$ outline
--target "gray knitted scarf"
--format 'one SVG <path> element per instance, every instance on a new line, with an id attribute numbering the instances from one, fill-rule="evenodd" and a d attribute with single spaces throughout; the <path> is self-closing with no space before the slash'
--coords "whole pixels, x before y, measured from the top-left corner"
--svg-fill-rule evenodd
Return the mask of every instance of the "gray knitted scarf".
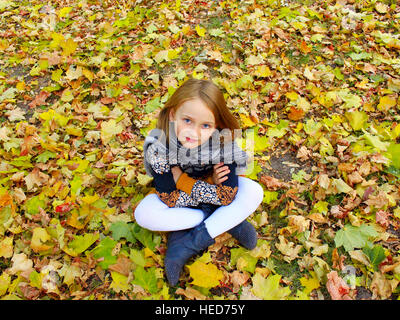
<path id="1" fill-rule="evenodd" d="M 222 145 L 219 130 L 215 130 L 209 139 L 205 142 L 197 147 L 189 149 L 183 146 L 179 141 L 176 136 L 174 128 L 174 122 L 170 122 L 169 139 L 167 143 L 165 133 L 160 129 L 152 129 L 144 141 L 143 149 L 144 155 L 144 164 L 147 174 L 152 177 L 151 168 L 147 158 L 147 151 L 149 146 L 153 144 L 156 148 L 158 155 L 166 157 L 170 165 L 179 165 L 183 171 L 189 174 L 207 170 L 211 170 L 214 165 L 220 162 L 226 164 L 230 164 L 234 162 L 237 164 L 236 171 L 237 175 L 246 173 L 247 165 L 248 155 L 239 147 L 235 141 L 223 141 Z"/>

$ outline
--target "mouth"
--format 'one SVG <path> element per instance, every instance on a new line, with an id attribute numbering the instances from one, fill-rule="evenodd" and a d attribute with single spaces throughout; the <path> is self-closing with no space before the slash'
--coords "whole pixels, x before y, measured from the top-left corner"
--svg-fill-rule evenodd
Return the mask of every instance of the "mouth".
<path id="1" fill-rule="evenodd" d="M 187 142 L 191 142 L 192 143 L 197 142 L 197 140 L 189 138 L 190 137 L 186 137 L 185 139 Z"/>

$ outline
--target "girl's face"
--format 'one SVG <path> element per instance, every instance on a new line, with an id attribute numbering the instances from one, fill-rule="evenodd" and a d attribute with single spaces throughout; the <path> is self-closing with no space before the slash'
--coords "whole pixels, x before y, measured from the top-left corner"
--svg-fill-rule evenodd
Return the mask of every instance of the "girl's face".
<path id="1" fill-rule="evenodd" d="M 175 122 L 175 133 L 182 145 L 186 148 L 194 148 L 204 143 L 209 139 L 216 128 L 215 118 L 210 109 L 206 106 L 202 100 L 198 99 L 193 99 L 183 103 L 175 112 L 171 111 L 168 119 Z"/>

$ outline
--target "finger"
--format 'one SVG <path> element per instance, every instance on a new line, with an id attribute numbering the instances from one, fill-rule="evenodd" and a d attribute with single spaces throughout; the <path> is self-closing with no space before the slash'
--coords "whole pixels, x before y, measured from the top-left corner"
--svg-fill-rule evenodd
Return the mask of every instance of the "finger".
<path id="1" fill-rule="evenodd" d="M 223 162 L 221 162 L 219 163 L 215 165 L 214 164 L 214 169 L 216 169 L 222 166 L 223 164 Z"/>
<path id="2" fill-rule="evenodd" d="M 223 166 L 225 167 L 221 167 L 217 169 L 216 168 L 216 173 L 227 170 L 229 170 L 228 166 Z"/>
<path id="3" fill-rule="evenodd" d="M 227 180 L 228 178 L 227 173 L 222 173 L 217 175 L 217 179 L 225 178 L 225 176 Z"/>
<path id="4" fill-rule="evenodd" d="M 228 169 L 221 171 L 217 173 L 217 175 L 222 176 L 226 175 L 230 173 L 230 170 Z"/>

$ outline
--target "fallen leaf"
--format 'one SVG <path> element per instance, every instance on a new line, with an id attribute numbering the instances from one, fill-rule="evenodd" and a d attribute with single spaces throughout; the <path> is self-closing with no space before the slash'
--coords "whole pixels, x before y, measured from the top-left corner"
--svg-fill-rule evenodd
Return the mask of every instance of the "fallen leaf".
<path id="1" fill-rule="evenodd" d="M 262 299 L 267 300 L 280 300 L 284 299 L 289 295 L 291 291 L 289 287 L 283 287 L 280 285 L 281 275 L 275 274 L 277 275 L 270 275 L 266 278 L 257 273 L 252 277 L 253 287 L 250 291 L 256 296 Z"/>
<path id="2" fill-rule="evenodd" d="M 349 287 L 342 278 L 337 275 L 339 274 L 335 271 L 331 271 L 327 276 L 328 282 L 327 280 L 326 287 L 331 296 L 332 300 L 352 300 L 350 296 L 349 297 L 350 289 Z"/>
<path id="3" fill-rule="evenodd" d="M 205 288 L 211 288 L 219 285 L 224 276 L 223 275 L 222 271 L 217 268 L 214 264 L 210 263 L 205 263 L 197 260 L 192 264 L 187 266 L 189 270 L 190 275 L 193 279 L 192 284 Z"/>

